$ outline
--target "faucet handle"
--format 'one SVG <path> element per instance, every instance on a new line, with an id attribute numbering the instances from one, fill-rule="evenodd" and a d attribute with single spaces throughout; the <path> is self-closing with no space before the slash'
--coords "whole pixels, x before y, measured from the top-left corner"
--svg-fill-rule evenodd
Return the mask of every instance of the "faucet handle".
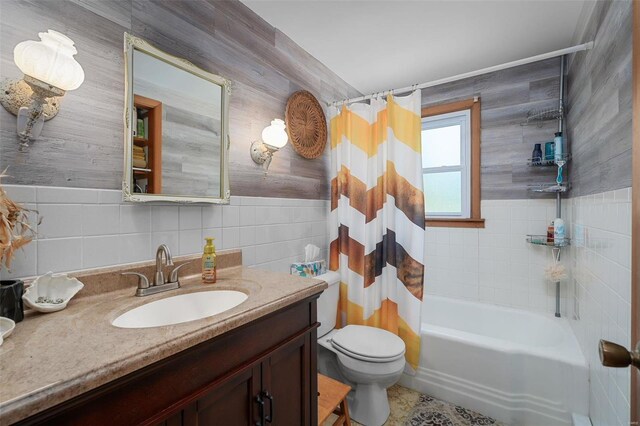
<path id="1" fill-rule="evenodd" d="M 184 263 L 178 266 L 173 269 L 170 275 L 169 283 L 179 282 L 179 270 L 183 267 L 189 265 L 195 260 L 191 260 Z"/>
<path id="2" fill-rule="evenodd" d="M 121 275 L 134 275 L 138 277 L 138 288 L 141 289 L 148 288 L 150 287 L 148 278 L 143 274 L 135 272 L 123 272 L 125 273 L 121 273 Z"/>

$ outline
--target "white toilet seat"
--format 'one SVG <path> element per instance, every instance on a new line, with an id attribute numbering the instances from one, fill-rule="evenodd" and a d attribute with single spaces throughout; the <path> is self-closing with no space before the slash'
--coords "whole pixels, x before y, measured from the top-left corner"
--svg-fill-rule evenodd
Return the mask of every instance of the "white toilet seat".
<path id="1" fill-rule="evenodd" d="M 369 357 L 351 352 L 343 348 L 337 344 L 332 340 L 332 345 L 335 350 L 341 354 L 351 358 L 367 362 L 374 363 L 387 363 L 392 362 L 399 359 L 404 358 L 404 351 L 393 357 L 385 358 Z"/>
<path id="2" fill-rule="evenodd" d="M 331 344 L 335 350 L 347 356 L 363 361 L 375 363 L 385 363 L 394 361 L 404 357 L 406 349 L 405 343 L 397 336 L 390 332 L 385 330 L 367 326 L 353 325 L 348 325 L 331 336 Z"/>

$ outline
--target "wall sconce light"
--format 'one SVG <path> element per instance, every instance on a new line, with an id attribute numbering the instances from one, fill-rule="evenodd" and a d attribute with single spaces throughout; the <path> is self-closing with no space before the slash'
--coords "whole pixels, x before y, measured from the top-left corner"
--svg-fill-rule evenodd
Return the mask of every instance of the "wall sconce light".
<path id="1" fill-rule="evenodd" d="M 274 153 L 285 146 L 288 141 L 288 136 L 285 130 L 285 124 L 283 120 L 279 119 L 275 119 L 271 121 L 271 126 L 265 127 L 262 133 L 262 141 L 254 141 L 252 144 L 250 149 L 251 157 L 255 163 L 262 164 L 266 175 Z"/>
<path id="2" fill-rule="evenodd" d="M 20 141 L 20 151 L 29 146 L 29 141 L 38 137 L 42 129 L 45 120 L 53 118 L 59 111 L 60 99 L 66 91 L 77 89 L 84 80 L 84 72 L 81 66 L 73 57 L 77 52 L 73 41 L 65 35 L 53 30 L 39 33 L 40 41 L 27 40 L 17 44 L 14 50 L 14 62 L 24 74 L 23 80 L 14 80 L 4 79 L 0 85 L 0 102 L 6 110 L 17 116 L 17 131 Z"/>

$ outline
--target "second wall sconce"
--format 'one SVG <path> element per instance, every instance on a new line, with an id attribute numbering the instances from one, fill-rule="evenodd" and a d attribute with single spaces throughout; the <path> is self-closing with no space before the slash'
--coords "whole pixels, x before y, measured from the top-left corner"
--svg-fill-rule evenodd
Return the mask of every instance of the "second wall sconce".
<path id="1" fill-rule="evenodd" d="M 262 164 L 266 175 L 274 153 L 285 146 L 288 141 L 288 136 L 285 130 L 285 124 L 283 120 L 279 119 L 275 119 L 271 121 L 271 126 L 265 127 L 262 133 L 262 141 L 254 141 L 251 145 L 250 149 L 251 157 L 255 163 Z"/>
<path id="2" fill-rule="evenodd" d="M 73 41 L 65 35 L 53 30 L 39 33 L 40 41 L 29 40 L 18 43 L 14 49 L 14 61 L 18 67 L 24 74 L 23 80 L 12 80 L 6 79 L 0 83 L 0 102 L 6 110 L 17 116 L 17 130 L 20 141 L 20 150 L 27 148 L 30 140 L 38 137 L 42 129 L 45 120 L 51 119 L 58 113 L 60 99 L 67 91 L 77 89 L 84 80 L 84 72 L 81 66 L 73 57 L 77 52 Z"/>

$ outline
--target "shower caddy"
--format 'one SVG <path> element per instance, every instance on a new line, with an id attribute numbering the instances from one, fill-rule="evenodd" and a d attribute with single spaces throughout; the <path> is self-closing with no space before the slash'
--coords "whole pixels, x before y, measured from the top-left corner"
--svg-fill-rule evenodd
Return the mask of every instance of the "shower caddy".
<path id="1" fill-rule="evenodd" d="M 529 185 L 528 189 L 533 192 L 542 193 L 555 193 L 556 199 L 556 218 L 561 218 L 561 195 L 569 190 L 569 183 L 563 181 L 563 169 L 569 160 L 570 156 L 568 149 L 564 149 L 561 158 L 547 159 L 538 160 L 533 158 L 528 161 L 529 166 L 536 167 L 548 167 L 553 166 L 557 167 L 557 177 L 555 183 L 545 183 Z M 521 123 L 523 126 L 536 123 L 540 126 L 543 121 L 558 120 L 558 131 L 565 135 L 564 128 L 564 123 L 565 61 L 565 56 L 560 56 L 560 78 L 559 101 L 557 108 L 534 111 L 529 113 L 525 122 Z M 537 245 L 542 245 L 551 247 L 553 253 L 554 261 L 559 263 L 561 249 L 570 245 L 570 239 L 566 237 L 562 239 L 554 239 L 553 243 L 547 242 L 547 235 L 527 235 L 527 242 Z M 555 317 L 561 317 L 560 310 L 560 281 L 556 283 L 556 308 Z"/>

